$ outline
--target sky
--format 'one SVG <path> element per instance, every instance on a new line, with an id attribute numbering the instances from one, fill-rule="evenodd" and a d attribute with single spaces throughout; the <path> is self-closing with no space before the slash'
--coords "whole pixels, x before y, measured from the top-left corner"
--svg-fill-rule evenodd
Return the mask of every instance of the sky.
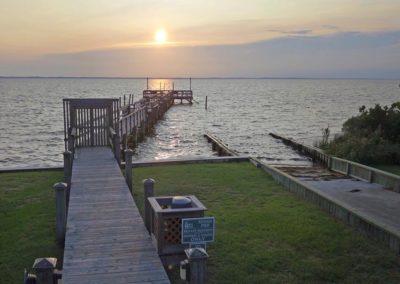
<path id="1" fill-rule="evenodd" d="M 146 0 L 34 0 L 0 0 L 0 76 L 70 76 L 153 77 L 300 77 L 333 78 L 400 78 L 400 0 L 312 1 L 308 0 L 286 1 L 280 0 L 167 0 L 162 1 Z M 166 34 L 166 42 L 155 42 L 155 33 L 163 29 Z"/>

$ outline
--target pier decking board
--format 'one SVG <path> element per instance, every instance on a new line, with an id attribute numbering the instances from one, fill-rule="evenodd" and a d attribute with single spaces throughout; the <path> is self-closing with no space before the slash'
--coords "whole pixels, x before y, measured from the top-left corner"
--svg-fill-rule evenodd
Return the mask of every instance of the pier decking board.
<path id="1" fill-rule="evenodd" d="M 165 271 L 149 236 L 116 160 L 110 148 L 104 147 L 92 147 L 88 148 L 79 148 L 73 165 L 64 254 L 63 273 L 63 284 L 82 283 L 170 283 Z"/>

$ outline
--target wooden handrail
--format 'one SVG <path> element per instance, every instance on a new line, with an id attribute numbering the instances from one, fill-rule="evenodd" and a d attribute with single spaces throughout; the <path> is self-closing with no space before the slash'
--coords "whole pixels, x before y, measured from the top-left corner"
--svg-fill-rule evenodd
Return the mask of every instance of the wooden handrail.
<path id="1" fill-rule="evenodd" d="M 116 131 L 113 129 L 115 128 L 109 127 L 109 133 L 111 137 L 114 137 L 116 135 Z"/>

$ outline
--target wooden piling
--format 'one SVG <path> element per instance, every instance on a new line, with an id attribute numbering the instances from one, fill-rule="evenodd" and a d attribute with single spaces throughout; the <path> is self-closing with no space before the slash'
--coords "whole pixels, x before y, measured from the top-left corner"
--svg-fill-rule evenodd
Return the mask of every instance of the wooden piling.
<path id="1" fill-rule="evenodd" d="M 59 182 L 59 183 L 54 184 L 53 189 L 54 187 L 55 192 L 56 210 L 56 235 L 57 241 L 59 245 L 64 245 L 66 226 L 66 197 L 67 185 L 68 184 Z"/>
<path id="2" fill-rule="evenodd" d="M 153 197 L 154 195 L 154 188 L 155 180 L 150 178 L 143 180 L 144 190 L 144 213 L 145 225 L 149 233 L 151 233 L 151 209 L 152 211 L 151 206 L 148 200 L 149 197 Z"/>
<path id="3" fill-rule="evenodd" d="M 133 152 L 131 149 L 127 149 L 126 151 L 125 149 L 125 177 L 128 187 L 132 193 L 133 188 L 132 171 L 132 158 Z"/>

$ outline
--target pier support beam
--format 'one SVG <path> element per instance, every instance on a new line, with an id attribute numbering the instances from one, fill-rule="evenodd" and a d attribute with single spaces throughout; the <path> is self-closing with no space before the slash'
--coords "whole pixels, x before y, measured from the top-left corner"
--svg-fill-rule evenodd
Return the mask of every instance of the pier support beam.
<path id="1" fill-rule="evenodd" d="M 151 218 L 152 220 L 151 213 L 152 215 L 151 209 L 152 211 L 151 206 L 148 200 L 148 197 L 153 197 L 154 195 L 154 188 L 155 180 L 150 178 L 143 180 L 144 190 L 144 213 L 145 225 L 150 235 L 151 233 Z"/>
<path id="2" fill-rule="evenodd" d="M 59 183 L 54 184 L 53 189 L 54 187 L 55 192 L 56 206 L 56 235 L 57 241 L 59 245 L 63 245 L 64 243 L 66 227 L 66 195 L 67 187 L 68 187 L 66 183 L 59 182 Z"/>
<path id="3" fill-rule="evenodd" d="M 125 178 L 128 186 L 132 194 L 133 185 L 132 176 L 132 158 L 133 152 L 131 149 L 127 149 L 126 151 L 125 149 Z"/>

